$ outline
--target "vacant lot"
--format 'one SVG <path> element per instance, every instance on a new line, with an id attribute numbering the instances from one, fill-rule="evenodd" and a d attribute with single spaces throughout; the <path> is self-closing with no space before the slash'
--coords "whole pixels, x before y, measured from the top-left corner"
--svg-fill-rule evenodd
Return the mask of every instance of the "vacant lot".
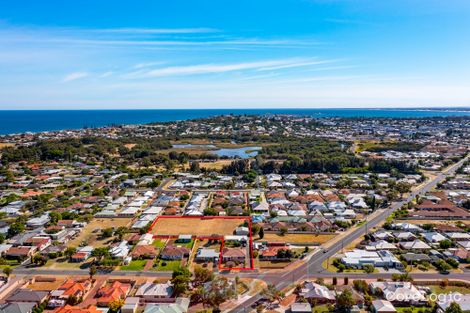
<path id="1" fill-rule="evenodd" d="M 151 231 L 154 235 L 165 236 L 175 236 L 183 234 L 198 236 L 209 236 L 215 234 L 223 236 L 226 235 L 232 235 L 235 228 L 244 223 L 245 219 L 226 219 L 214 218 L 210 219 L 204 218 L 164 218 L 160 217 Z"/>
<path id="2" fill-rule="evenodd" d="M 286 234 L 283 236 L 276 234 L 271 233 L 267 234 L 265 233 L 262 241 L 275 242 L 280 242 L 296 244 L 309 243 L 313 243 L 322 244 L 328 241 L 336 236 L 335 234 L 321 234 L 317 235 L 313 234 Z"/>
<path id="3" fill-rule="evenodd" d="M 16 144 L 10 143 L 4 143 L 0 142 L 0 149 L 8 147 L 11 147 L 15 145 Z"/>
<path id="4" fill-rule="evenodd" d="M 74 247 L 78 247 L 83 242 L 94 247 L 99 247 L 107 245 L 109 240 L 113 239 L 111 238 L 99 239 L 100 234 L 102 229 L 110 228 L 112 227 L 117 228 L 121 226 L 128 226 L 131 222 L 133 218 L 102 218 L 96 219 L 95 217 L 90 223 L 86 225 L 77 238 L 69 242 L 69 246 Z"/>
<path id="5" fill-rule="evenodd" d="M 42 282 L 35 282 L 31 284 L 28 285 L 27 288 L 33 290 L 53 290 L 58 288 L 64 281 L 64 279 L 57 279 L 57 280 L 49 282 L 46 281 Z"/>
<path id="6" fill-rule="evenodd" d="M 200 167 L 205 169 L 212 170 L 219 170 L 223 168 L 223 167 L 232 163 L 232 160 L 217 160 L 219 161 L 207 162 L 201 162 L 199 163 Z"/>

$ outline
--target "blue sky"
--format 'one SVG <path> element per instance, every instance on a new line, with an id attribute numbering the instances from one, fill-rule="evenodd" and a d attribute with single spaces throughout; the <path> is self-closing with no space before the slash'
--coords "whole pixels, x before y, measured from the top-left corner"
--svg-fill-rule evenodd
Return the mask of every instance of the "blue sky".
<path id="1" fill-rule="evenodd" d="M 77 109 L 164 108 L 367 107 L 470 106 L 470 0 L 412 0 L 298 0 L 180 1 L 60 0 L 30 1 L 0 1 L 0 109 Z"/>

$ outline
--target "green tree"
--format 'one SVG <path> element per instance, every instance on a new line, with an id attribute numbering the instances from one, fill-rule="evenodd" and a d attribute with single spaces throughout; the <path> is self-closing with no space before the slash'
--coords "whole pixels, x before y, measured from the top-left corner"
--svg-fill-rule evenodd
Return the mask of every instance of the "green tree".
<path id="1" fill-rule="evenodd" d="M 439 242 L 439 247 L 442 249 L 447 249 L 451 247 L 452 246 L 452 242 L 450 240 L 446 239 Z"/>
<path id="2" fill-rule="evenodd" d="M 265 297 L 272 302 L 277 301 L 281 301 L 284 297 L 284 293 L 276 288 L 273 284 L 269 284 L 264 290 L 262 290 L 261 294 Z"/>
<path id="3" fill-rule="evenodd" d="M 91 281 L 93 278 L 97 273 L 97 269 L 95 265 L 91 265 L 89 268 L 89 275 Z"/>
<path id="4" fill-rule="evenodd" d="M 375 269 L 373 265 L 369 264 L 367 264 L 363 266 L 364 272 L 367 273 L 373 273 Z"/>
<path id="5" fill-rule="evenodd" d="M 336 296 L 336 306 L 335 308 L 337 312 L 342 313 L 349 313 L 355 303 L 350 290 L 346 288 L 341 294 L 337 295 Z"/>
<path id="6" fill-rule="evenodd" d="M 67 247 L 64 252 L 64 255 L 68 258 L 69 258 L 74 254 L 76 253 L 77 249 L 74 247 Z"/>
<path id="7" fill-rule="evenodd" d="M 213 273 L 209 270 L 200 266 L 196 266 L 194 269 L 194 280 L 193 280 L 196 285 L 199 285 L 207 282 L 212 280 L 214 276 L 213 277 Z"/>
<path id="8" fill-rule="evenodd" d="M 411 191 L 411 185 L 409 183 L 403 182 L 398 182 L 395 187 L 395 188 L 400 195 L 401 198 L 404 196 L 402 195 Z"/>
<path id="9" fill-rule="evenodd" d="M 24 223 L 20 222 L 15 222 L 10 225 L 10 226 L 7 233 L 9 238 L 13 237 L 25 231 L 25 227 Z"/>
<path id="10" fill-rule="evenodd" d="M 8 280 L 13 271 L 11 267 L 10 266 L 6 266 L 5 268 L 4 266 L 3 273 L 6 275 L 7 279 Z"/>
<path id="11" fill-rule="evenodd" d="M 455 302 L 453 302 L 445 309 L 445 313 L 463 313 L 463 311 L 459 304 Z"/>

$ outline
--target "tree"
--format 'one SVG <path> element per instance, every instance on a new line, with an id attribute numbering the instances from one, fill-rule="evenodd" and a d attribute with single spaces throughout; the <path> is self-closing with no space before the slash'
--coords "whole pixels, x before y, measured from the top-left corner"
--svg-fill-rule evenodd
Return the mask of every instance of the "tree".
<path id="1" fill-rule="evenodd" d="M 273 284 L 269 284 L 261 293 L 262 295 L 272 302 L 277 301 L 281 301 L 284 297 L 284 293 L 276 288 Z"/>
<path id="2" fill-rule="evenodd" d="M 76 253 L 77 249 L 74 247 L 67 247 L 65 251 L 64 250 L 64 255 L 68 258 L 69 258 L 74 254 Z"/>
<path id="3" fill-rule="evenodd" d="M 122 299 L 118 299 L 116 300 L 110 301 L 108 305 L 111 312 L 115 313 L 119 311 L 120 309 L 124 304 L 124 300 Z"/>
<path id="4" fill-rule="evenodd" d="M 113 234 L 113 229 L 111 228 L 105 228 L 107 229 L 103 229 L 101 235 L 104 238 L 108 238 L 112 236 Z"/>
<path id="5" fill-rule="evenodd" d="M 369 264 L 365 264 L 363 267 L 365 273 L 369 273 L 369 274 L 374 272 L 375 269 L 373 265 Z"/>
<path id="6" fill-rule="evenodd" d="M 97 269 L 95 265 L 91 265 L 89 269 L 89 272 L 90 280 L 94 279 L 93 278 L 95 274 L 96 276 L 97 270 Z"/>
<path id="7" fill-rule="evenodd" d="M 49 213 L 50 221 L 51 224 L 56 225 L 59 220 L 62 219 L 61 214 L 58 212 L 53 211 Z"/>
<path id="8" fill-rule="evenodd" d="M 264 231 L 263 227 L 260 227 L 260 229 L 258 233 L 259 239 L 263 239 L 264 237 Z"/>
<path id="9" fill-rule="evenodd" d="M 25 231 L 25 227 L 24 223 L 20 222 L 15 222 L 11 224 L 8 230 L 7 234 L 9 238 L 13 237 Z"/>
<path id="10" fill-rule="evenodd" d="M 190 172 L 195 174 L 199 174 L 201 171 L 199 162 L 195 161 L 193 161 L 190 166 Z"/>
<path id="11" fill-rule="evenodd" d="M 445 313 L 463 313 L 463 311 L 458 303 L 454 302 L 453 302 L 445 309 Z"/>
<path id="12" fill-rule="evenodd" d="M 411 185 L 409 183 L 403 182 L 398 182 L 395 187 L 395 188 L 400 195 L 401 198 L 404 196 L 402 195 L 411 191 Z"/>
<path id="13" fill-rule="evenodd" d="M 32 263 L 38 265 L 45 265 L 47 261 L 47 259 L 43 256 L 40 254 L 36 254 L 31 257 L 31 259 Z"/>
<path id="14" fill-rule="evenodd" d="M 287 227 L 284 227 L 280 228 L 280 235 L 283 236 L 286 234 L 287 234 L 288 230 Z"/>
<path id="15" fill-rule="evenodd" d="M 205 291 L 203 293 L 203 304 L 210 307 L 215 308 L 214 312 L 219 311 L 220 305 L 235 295 L 236 286 L 232 285 L 229 280 L 225 277 L 217 277 L 216 279 L 204 286 Z"/>
<path id="16" fill-rule="evenodd" d="M 398 199 L 398 192 L 394 189 L 392 189 L 388 191 L 386 196 L 387 196 L 388 201 L 394 201 Z"/>
<path id="17" fill-rule="evenodd" d="M 450 240 L 446 239 L 439 242 L 439 247 L 442 249 L 447 249 L 451 247 L 452 246 L 452 242 Z"/>
<path id="18" fill-rule="evenodd" d="M 3 273 L 6 275 L 7 279 L 8 281 L 8 279 L 12 273 L 12 271 L 13 271 L 11 267 L 7 266 L 5 268 L 4 266 Z"/>
<path id="19" fill-rule="evenodd" d="M 348 313 L 352 310 L 351 309 L 355 303 L 350 290 L 346 289 L 340 294 L 336 296 L 336 311 L 340 313 Z"/>
<path id="20" fill-rule="evenodd" d="M 190 280 L 191 274 L 189 270 L 184 267 L 180 267 L 173 271 L 171 282 L 172 283 L 175 296 L 179 296 L 185 293 L 188 289 L 188 285 Z"/>
<path id="21" fill-rule="evenodd" d="M 213 278 L 213 273 L 207 269 L 200 266 L 196 266 L 194 269 L 194 281 L 196 285 L 202 284 L 212 280 Z"/>
<path id="22" fill-rule="evenodd" d="M 124 236 L 128 231 L 128 228 L 123 226 L 119 226 L 115 232 L 115 236 L 116 235 L 119 241 L 123 241 L 122 240 Z"/>

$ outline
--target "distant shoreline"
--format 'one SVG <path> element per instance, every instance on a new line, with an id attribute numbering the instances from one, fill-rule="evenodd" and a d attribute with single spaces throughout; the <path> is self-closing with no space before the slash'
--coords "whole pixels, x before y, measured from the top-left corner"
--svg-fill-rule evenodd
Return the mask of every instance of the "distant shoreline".
<path id="1" fill-rule="evenodd" d="M 129 109 L 107 110 L 103 109 L 89 110 L 0 110 L 0 135 L 17 134 L 29 132 L 37 133 L 37 132 L 81 129 L 86 127 L 91 128 L 115 125 L 131 125 L 148 124 L 154 122 L 168 122 L 232 114 L 237 115 L 248 115 L 281 114 L 307 116 L 317 118 L 418 118 L 470 116 L 470 108 L 462 108 L 458 107 L 450 108 L 426 108 L 369 108 L 365 109 L 355 108 L 292 109 L 288 108 L 252 109 Z"/>

